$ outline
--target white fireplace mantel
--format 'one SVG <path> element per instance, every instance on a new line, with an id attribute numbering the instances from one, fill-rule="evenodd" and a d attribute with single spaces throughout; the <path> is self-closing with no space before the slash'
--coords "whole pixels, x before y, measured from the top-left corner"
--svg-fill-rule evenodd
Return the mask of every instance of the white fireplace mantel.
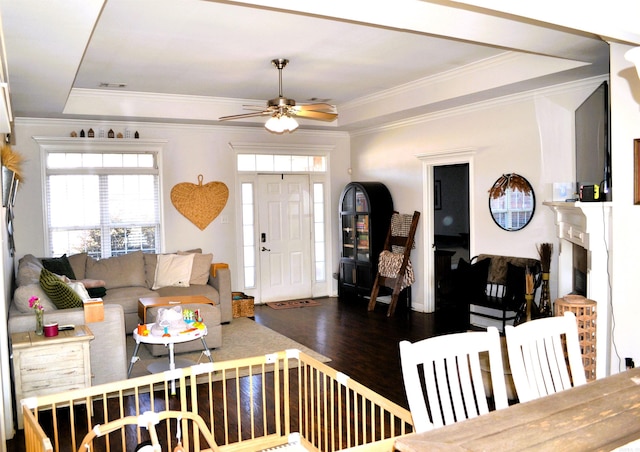
<path id="1" fill-rule="evenodd" d="M 597 301 L 596 350 L 596 377 L 601 378 L 609 374 L 609 365 L 611 349 L 610 292 L 611 283 L 610 278 L 610 267 L 612 203 L 608 202 L 544 202 L 543 204 L 551 208 L 555 214 L 556 231 L 560 244 L 558 264 L 558 296 L 563 296 L 571 292 L 573 288 L 573 247 L 569 243 L 577 244 L 587 250 L 587 298 Z"/>

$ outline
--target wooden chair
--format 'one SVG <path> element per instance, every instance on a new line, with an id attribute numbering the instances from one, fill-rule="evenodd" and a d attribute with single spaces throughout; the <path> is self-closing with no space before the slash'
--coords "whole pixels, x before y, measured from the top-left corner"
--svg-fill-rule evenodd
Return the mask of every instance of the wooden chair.
<path id="1" fill-rule="evenodd" d="M 495 408 L 502 409 L 508 406 L 500 338 L 497 328 L 489 327 L 486 331 L 466 332 L 437 336 L 413 343 L 406 341 L 400 342 L 401 365 L 405 389 L 416 432 L 422 432 L 488 413 L 489 407 L 480 362 L 480 354 L 488 352 L 493 396 Z"/>
<path id="2" fill-rule="evenodd" d="M 537 319 L 521 324 L 516 327 L 506 325 L 505 332 L 509 361 L 513 379 L 519 401 L 524 402 L 571 388 L 571 387 L 586 384 L 586 378 L 582 358 L 575 315 L 571 312 L 565 312 L 564 316 Z"/>
<path id="3" fill-rule="evenodd" d="M 374 282 L 368 307 L 369 312 L 374 310 L 380 287 L 386 287 L 392 289 L 392 297 L 388 308 L 387 317 L 394 314 L 400 292 L 414 282 L 413 270 L 409 259 L 414 243 L 415 234 L 419 220 L 420 214 L 417 210 L 411 215 L 402 215 L 397 212 L 393 213 L 384 246 L 379 258 L 378 271 Z"/>

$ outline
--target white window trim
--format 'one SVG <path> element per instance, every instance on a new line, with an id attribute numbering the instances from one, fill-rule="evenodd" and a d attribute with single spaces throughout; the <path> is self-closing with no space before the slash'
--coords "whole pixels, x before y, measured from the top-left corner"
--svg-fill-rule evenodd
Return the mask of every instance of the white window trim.
<path id="1" fill-rule="evenodd" d="M 148 152 L 153 152 L 157 154 L 157 166 L 162 169 L 162 157 L 164 148 L 168 140 L 158 139 L 123 139 L 79 138 L 34 136 L 32 138 L 37 142 L 40 148 L 41 174 L 41 180 L 46 181 L 47 176 L 46 157 L 49 152 L 115 152 L 128 153 L 135 152 L 139 153 Z M 158 172 L 160 229 L 158 240 L 158 250 L 164 250 L 164 211 L 162 172 Z M 47 210 L 46 201 L 41 204 L 42 211 L 44 243 L 50 244 L 49 231 L 47 221 Z M 46 200 L 46 183 L 42 183 L 41 199 Z M 49 248 L 47 245 L 47 254 Z"/>

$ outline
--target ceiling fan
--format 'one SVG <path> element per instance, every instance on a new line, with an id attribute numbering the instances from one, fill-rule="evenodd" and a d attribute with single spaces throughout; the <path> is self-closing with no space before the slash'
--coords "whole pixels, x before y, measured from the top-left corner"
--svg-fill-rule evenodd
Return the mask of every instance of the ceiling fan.
<path id="1" fill-rule="evenodd" d="M 283 96 L 282 83 L 282 70 L 288 64 L 289 60 L 285 59 L 273 59 L 272 64 L 278 69 L 279 75 L 279 92 L 278 97 L 267 101 L 266 107 L 246 105 L 242 107 L 248 110 L 258 110 L 254 112 L 220 117 L 221 121 L 260 116 L 271 116 L 265 125 L 268 131 L 276 133 L 291 132 L 299 126 L 293 117 L 301 117 L 309 119 L 326 121 L 330 122 L 336 119 L 338 115 L 335 111 L 334 106 L 326 103 L 319 103 L 296 105 L 295 99 L 289 99 Z"/>

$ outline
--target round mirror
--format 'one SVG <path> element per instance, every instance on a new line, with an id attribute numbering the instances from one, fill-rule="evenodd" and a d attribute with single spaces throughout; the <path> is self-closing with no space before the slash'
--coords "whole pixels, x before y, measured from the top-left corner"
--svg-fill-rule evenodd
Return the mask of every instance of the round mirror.
<path id="1" fill-rule="evenodd" d="M 489 208 L 493 219 L 498 226 L 507 231 L 516 231 L 522 229 L 530 222 L 535 210 L 535 197 L 533 189 L 528 180 L 517 174 L 504 174 L 494 184 L 490 190 L 489 203 Z"/>

